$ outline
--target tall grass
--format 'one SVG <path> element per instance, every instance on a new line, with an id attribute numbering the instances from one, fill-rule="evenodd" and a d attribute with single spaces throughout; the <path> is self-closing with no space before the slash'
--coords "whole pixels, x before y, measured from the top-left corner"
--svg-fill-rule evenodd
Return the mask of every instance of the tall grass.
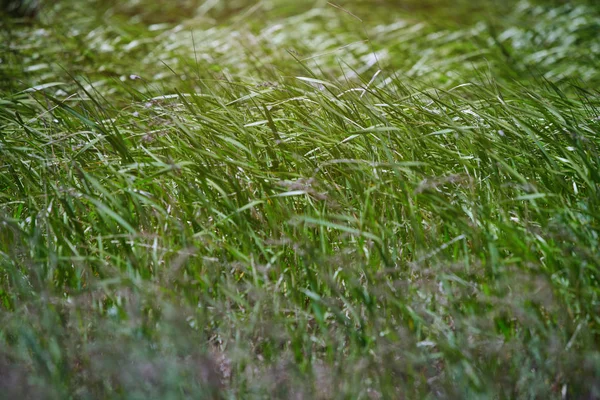
<path id="1" fill-rule="evenodd" d="M 102 4 L 66 1 L 47 5 L 36 22 L 3 19 L 0 72 L 0 389 L 9 398 L 368 398 L 600 398 L 599 308 L 600 128 L 598 7 L 592 3 L 546 4 L 518 2 L 508 11 L 489 2 L 475 12 L 469 5 L 433 8 L 430 21 L 408 3 L 396 9 L 383 3 L 295 4 L 273 0 L 251 5 L 244 2 L 190 2 L 181 7 L 153 2 Z"/>

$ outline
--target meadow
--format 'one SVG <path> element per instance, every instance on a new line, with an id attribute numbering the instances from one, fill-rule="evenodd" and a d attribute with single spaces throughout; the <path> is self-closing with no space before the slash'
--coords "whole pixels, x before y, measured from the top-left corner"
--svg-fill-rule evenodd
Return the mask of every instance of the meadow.
<path id="1" fill-rule="evenodd" d="M 381 0 L 297 1 L 275 0 L 160 0 L 48 0 L 34 19 L 0 16 L 0 399 L 600 399 L 600 5 L 595 1 L 512 0 L 508 1 Z"/>

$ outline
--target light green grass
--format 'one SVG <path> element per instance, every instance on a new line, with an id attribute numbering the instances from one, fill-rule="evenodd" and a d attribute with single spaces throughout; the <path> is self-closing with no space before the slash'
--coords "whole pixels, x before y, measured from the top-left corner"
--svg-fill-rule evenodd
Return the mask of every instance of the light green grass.
<path id="1" fill-rule="evenodd" d="M 0 392 L 12 398 L 84 399 L 273 398 L 331 398 L 568 399 L 600 397 L 599 239 L 600 219 L 600 9 L 591 2 L 486 3 L 408 2 L 291 2 L 287 1 L 176 3 L 154 1 L 102 3 L 68 1 L 48 2 L 36 22 L 2 19 L 0 34 Z"/>

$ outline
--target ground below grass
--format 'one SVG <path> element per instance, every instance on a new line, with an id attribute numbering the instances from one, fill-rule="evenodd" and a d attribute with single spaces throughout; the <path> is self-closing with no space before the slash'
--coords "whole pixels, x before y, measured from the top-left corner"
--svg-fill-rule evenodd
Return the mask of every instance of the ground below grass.
<path id="1" fill-rule="evenodd" d="M 366 399 L 600 399 L 600 8 L 596 2 L 520 1 L 503 2 L 387 1 L 165 1 L 135 0 L 104 2 L 66 0 L 45 2 L 35 20 L 0 18 L 0 397 L 15 399 L 162 399 L 199 398 Z"/>

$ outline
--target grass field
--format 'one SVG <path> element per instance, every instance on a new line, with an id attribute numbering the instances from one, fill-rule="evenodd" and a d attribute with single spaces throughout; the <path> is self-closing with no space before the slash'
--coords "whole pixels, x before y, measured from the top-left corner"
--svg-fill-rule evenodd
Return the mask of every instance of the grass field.
<path id="1" fill-rule="evenodd" d="M 252 399 L 600 399 L 600 7 L 596 1 L 386 1 L 184 0 L 177 2 L 145 0 L 45 1 L 36 20 L 0 19 L 0 399 Z"/>

